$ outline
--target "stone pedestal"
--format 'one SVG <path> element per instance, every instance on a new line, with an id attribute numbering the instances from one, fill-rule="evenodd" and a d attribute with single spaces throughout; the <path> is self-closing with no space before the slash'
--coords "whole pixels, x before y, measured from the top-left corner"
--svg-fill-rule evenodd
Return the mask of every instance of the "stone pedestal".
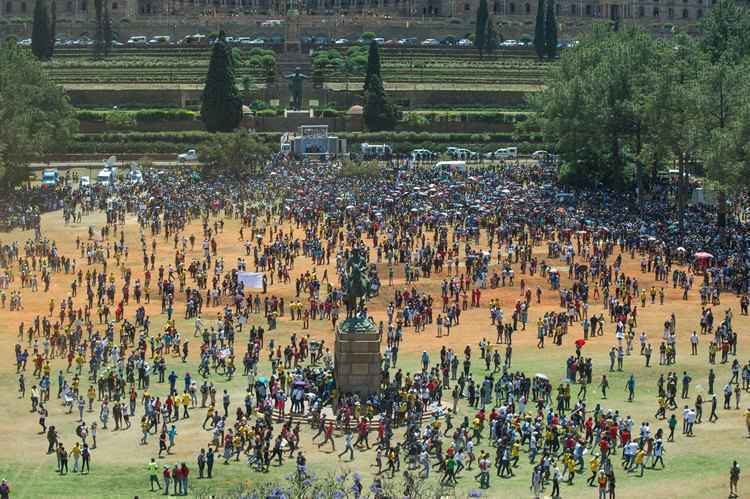
<path id="1" fill-rule="evenodd" d="M 360 397 L 365 398 L 370 394 L 375 392 L 380 388 L 381 374 L 380 336 L 374 325 L 367 319 L 347 319 L 337 327 L 335 343 L 335 354 L 334 359 L 336 384 L 340 394 L 357 393 Z"/>

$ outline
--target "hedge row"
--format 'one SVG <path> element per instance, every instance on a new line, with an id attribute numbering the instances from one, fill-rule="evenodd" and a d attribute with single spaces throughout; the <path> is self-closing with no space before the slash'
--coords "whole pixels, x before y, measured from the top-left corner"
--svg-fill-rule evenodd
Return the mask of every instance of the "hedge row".
<path id="1" fill-rule="evenodd" d="M 199 113 L 185 109 L 145 109 L 129 111 L 125 110 L 111 111 L 79 110 L 76 114 L 78 119 L 83 121 L 102 122 L 112 121 L 112 117 L 117 114 L 124 115 L 140 123 L 150 123 L 166 121 L 193 121 L 198 118 Z"/>
<path id="2" fill-rule="evenodd" d="M 427 123 L 454 122 L 458 122 L 465 123 L 474 122 L 498 124 L 510 124 L 525 121 L 529 118 L 527 113 L 508 113 L 493 111 L 465 112 L 441 112 L 426 112 L 412 113 L 406 112 L 407 118 L 413 116 L 418 119 L 422 119 Z"/>

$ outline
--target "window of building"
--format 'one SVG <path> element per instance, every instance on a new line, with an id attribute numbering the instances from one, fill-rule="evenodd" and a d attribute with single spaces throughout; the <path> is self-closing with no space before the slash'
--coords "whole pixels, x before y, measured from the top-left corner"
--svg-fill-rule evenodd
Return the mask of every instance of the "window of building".
<path id="1" fill-rule="evenodd" d="M 683 19 L 688 19 L 689 17 L 689 13 L 688 9 L 683 9 L 682 14 Z"/>
<path id="2" fill-rule="evenodd" d="M 659 17 L 659 9 L 658 7 L 654 7 L 653 10 L 653 17 Z"/>
<path id="3" fill-rule="evenodd" d="M 73 10 L 73 3 L 70 1 L 68 1 L 66 7 L 66 11 L 68 12 L 72 12 Z"/>
<path id="4" fill-rule="evenodd" d="M 556 4 L 555 8 L 555 12 L 556 16 L 559 16 L 561 11 L 561 8 L 559 4 Z"/>
<path id="5" fill-rule="evenodd" d="M 644 17 L 645 15 L 645 9 L 643 6 L 639 6 L 638 11 L 639 18 L 640 17 Z"/>
<path id="6" fill-rule="evenodd" d="M 25 2 L 21 2 L 20 7 L 20 12 L 22 13 L 26 13 L 26 4 Z"/>
<path id="7" fill-rule="evenodd" d="M 697 16 L 697 18 L 701 18 L 703 17 L 703 13 L 702 9 L 698 9 L 697 12 L 696 18 Z"/>
<path id="8" fill-rule="evenodd" d="M 526 3 L 524 9 L 525 7 L 525 12 L 526 14 L 530 14 L 531 10 L 531 7 L 529 3 Z"/>
<path id="9" fill-rule="evenodd" d="M 585 15 L 590 17 L 592 12 L 591 5 L 586 5 L 585 8 Z"/>
<path id="10" fill-rule="evenodd" d="M 469 3 L 465 3 L 464 6 L 464 10 L 466 11 L 470 11 L 470 5 Z"/>
<path id="11" fill-rule="evenodd" d="M 509 10 L 510 14 L 514 14 L 515 12 L 515 5 L 512 1 L 509 5 Z"/>
<path id="12" fill-rule="evenodd" d="M 117 10 L 118 8 L 118 4 L 117 2 L 113 2 L 112 6 L 112 10 Z"/>
<path id="13" fill-rule="evenodd" d="M 669 19 L 673 19 L 674 17 L 674 9 L 671 7 L 669 7 L 668 10 L 668 17 Z"/>
<path id="14" fill-rule="evenodd" d="M 493 13 L 497 14 L 499 12 L 500 6 L 499 2 L 494 2 L 493 5 Z"/>
<path id="15" fill-rule="evenodd" d="M 572 16 L 576 16 L 577 14 L 577 7 L 575 4 L 571 4 L 570 15 Z"/>
<path id="16" fill-rule="evenodd" d="M 13 11 L 13 6 L 11 2 L 8 2 L 6 5 L 6 13 L 12 13 Z"/>

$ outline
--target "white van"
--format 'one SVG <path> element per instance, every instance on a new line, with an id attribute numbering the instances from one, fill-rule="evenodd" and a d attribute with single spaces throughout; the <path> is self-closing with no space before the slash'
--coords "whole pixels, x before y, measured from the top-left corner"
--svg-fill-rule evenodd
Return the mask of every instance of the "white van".
<path id="1" fill-rule="evenodd" d="M 375 144 L 361 143 L 361 152 L 364 157 L 369 158 L 384 158 L 392 156 L 392 150 L 389 144 Z"/>
<path id="2" fill-rule="evenodd" d="M 108 186 L 114 186 L 116 179 L 116 170 L 108 168 L 103 168 L 97 175 L 96 180 L 98 184 Z"/>

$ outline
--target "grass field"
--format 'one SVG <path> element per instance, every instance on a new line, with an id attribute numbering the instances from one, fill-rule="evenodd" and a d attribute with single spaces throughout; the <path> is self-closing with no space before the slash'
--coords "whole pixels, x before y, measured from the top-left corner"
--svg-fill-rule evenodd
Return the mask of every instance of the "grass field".
<path id="1" fill-rule="evenodd" d="M 0 453 L 0 477 L 10 479 L 13 497 L 157 497 L 148 491 L 147 461 L 157 453 L 157 440 L 152 436 L 147 447 L 139 445 L 136 428 L 117 432 L 99 430 L 99 446 L 93 453 L 91 475 L 55 474 L 55 456 L 45 454 L 47 440 L 40 434 L 35 415 L 29 413 L 30 402 L 16 398 L 15 370 L 11 360 L 18 322 L 45 312 L 50 297 L 64 298 L 71 276 L 55 274 L 51 294 L 23 292 L 25 311 L 18 312 L 0 311 L 0 346 L 7 361 L 0 366 L 0 384 L 8 397 L 0 428 L 4 444 Z M 719 422 L 698 424 L 694 439 L 677 435 L 675 443 L 666 444 L 666 470 L 647 471 L 642 479 L 617 469 L 618 497 L 691 498 L 723 497 L 726 493 L 727 473 L 732 460 L 738 459 L 744 471 L 750 467 L 750 450 L 742 410 L 719 411 Z M 679 363 L 669 368 L 655 365 L 645 369 L 643 359 L 636 355 L 625 357 L 625 371 L 610 373 L 610 399 L 602 401 L 594 385 L 588 391 L 589 408 L 598 403 L 632 416 L 637 425 L 648 420 L 655 429 L 666 425 L 652 417 L 656 409 L 656 381 L 660 373 L 687 370 L 693 378 L 689 404 L 699 391 L 706 397 L 707 337 L 701 337 L 700 356 L 689 356 L 688 335 L 698 327 L 699 303 L 694 295 L 684 303 L 677 292 L 668 288 L 665 305 L 648 305 L 639 312 L 639 330 L 645 330 L 653 343 L 660 337 L 661 324 L 673 311 L 677 317 Z M 426 348 L 435 359 L 441 344 L 460 352 L 468 343 L 474 352 L 472 369 L 475 379 L 486 373 L 478 358 L 478 341 L 483 337 L 494 338 L 494 329 L 490 327 L 486 308 L 468 310 L 449 338 L 435 338 L 435 326 L 418 335 L 408 330 L 397 367 L 411 373 L 416 370 L 420 352 Z M 536 350 L 535 330 L 515 333 L 512 369 L 532 374 L 542 371 L 556 384 L 565 376 L 565 360 L 573 351 L 573 341 L 581 335 L 579 327 L 558 348 L 549 342 L 544 350 Z M 272 466 L 268 474 L 256 474 L 241 462 L 224 465 L 217 461 L 214 480 L 205 484 L 193 479 L 194 493 L 231 494 L 242 483 L 257 484 L 275 480 L 283 482 L 294 466 L 288 461 L 281 467 Z M 338 460 L 335 454 L 318 450 L 310 440 L 311 430 L 303 430 L 302 445 L 312 470 L 320 475 L 347 469 L 363 473 L 367 485 L 374 474 L 374 451 L 358 453 L 352 463 Z M 207 444 L 209 434 L 198 427 L 206 413 L 196 408 L 189 420 L 177 422 L 178 436 L 174 454 L 158 463 L 185 461 L 194 470 L 197 450 Z M 86 216 L 80 225 L 63 226 L 59 212 L 44 216 L 43 233 L 55 241 L 62 254 L 74 256 L 76 235 L 85 240 L 88 226 L 102 227 L 103 215 Z M 485 498 L 531 497 L 529 486 L 531 467 L 523 457 L 513 479 L 492 478 L 490 489 L 482 492 Z M 302 331 L 300 323 L 282 317 L 279 328 L 266 336 L 284 345 L 292 333 L 308 333 L 332 346 L 333 338 L 329 322 L 312 320 L 310 331 Z M 605 336 L 590 340 L 583 353 L 593 358 L 595 385 L 609 364 L 607 352 L 614 342 L 612 324 L 607 324 Z M 738 358 L 745 363 L 750 355 L 745 335 L 750 326 L 750 319 L 739 316 L 738 299 L 727 295 L 714 314 L 718 316 L 729 306 L 735 311 L 734 325 L 741 335 Z M 58 401 L 51 401 L 49 424 L 55 424 L 68 448 L 74 441 L 75 415 L 66 415 Z M 239 255 L 236 222 L 228 219 L 225 231 L 218 235 L 219 251 L 229 263 Z M 530 286 L 542 285 L 544 292 L 542 305 L 534 305 L 529 316 L 532 324 L 543 311 L 557 310 L 557 297 L 539 277 L 526 278 Z M 384 310 L 395 288 L 404 288 L 399 268 L 394 289 L 386 285 L 368 307 L 378 321 L 385 318 Z M 456 488 L 443 490 L 444 497 L 466 497 L 478 487 L 471 472 L 463 472 Z M 518 297 L 518 288 L 484 289 L 482 299 L 485 306 L 491 298 L 501 299 L 506 311 Z M 219 393 L 226 388 L 237 405 L 244 394 L 244 381 L 240 375 L 230 382 L 213 375 Z M 168 371 L 197 373 L 196 354 L 199 344 L 191 338 L 191 355 L 187 365 L 169 358 Z M 596 497 L 580 476 L 573 486 L 562 485 L 563 497 L 578 498 Z M 651 286 L 651 276 L 641 275 L 637 259 L 624 258 L 626 273 L 637 276 L 644 286 Z M 438 297 L 442 276 L 416 283 L 417 288 Z M 630 372 L 637 376 L 636 402 L 626 403 L 625 381 Z M 166 264 L 173 260 L 172 245 L 159 238 L 158 261 Z M 152 318 L 152 331 L 158 331 L 165 319 L 154 300 L 147 310 Z M 137 226 L 131 218 L 125 228 L 127 245 L 137 249 Z M 294 284 L 276 284 L 268 288 L 271 295 L 292 297 Z M 311 268 L 309 260 L 299 257 L 292 272 L 293 277 Z M 722 387 L 728 378 L 728 365 L 718 365 L 716 387 Z M 2 235 L 1 241 L 25 240 L 31 234 L 16 232 Z M 139 276 L 138 250 L 131 250 L 128 263 Z M 193 324 L 178 318 L 177 327 L 190 336 Z M 746 497 L 750 489 L 746 471 L 740 484 L 740 493 Z M 200 226 L 194 222 L 186 232 L 200 235 Z M 459 415 L 471 414 L 464 402 L 459 407 Z M 155 385 L 154 394 L 165 394 L 165 385 Z M 743 393 L 742 409 L 749 405 L 750 394 Z M 259 373 L 269 373 L 265 355 Z M 537 247 L 534 252 L 542 258 L 546 256 L 545 248 Z M 208 308 L 203 317 L 213 317 L 217 310 Z M 253 316 L 250 324 L 263 324 L 261 317 Z M 52 364 L 54 372 L 63 365 L 59 359 Z M 96 415 L 86 413 L 85 420 L 94 422 Z M 434 471 L 428 483 L 435 484 L 438 478 Z M 594 304 L 591 312 L 600 312 L 601 304 Z M 196 251 L 188 254 L 188 259 L 199 255 L 197 244 Z M 184 311 L 180 303 L 175 309 L 178 316 Z M 338 433 L 337 451 L 344 446 Z M 127 310 L 128 317 L 135 311 L 132 303 Z M 247 333 L 239 334 L 240 346 Z M 28 386 L 34 383 L 28 371 Z M 486 438 L 480 448 L 488 448 Z M 562 285 L 569 283 L 565 274 Z M 386 272 L 381 264 L 381 277 Z"/>

